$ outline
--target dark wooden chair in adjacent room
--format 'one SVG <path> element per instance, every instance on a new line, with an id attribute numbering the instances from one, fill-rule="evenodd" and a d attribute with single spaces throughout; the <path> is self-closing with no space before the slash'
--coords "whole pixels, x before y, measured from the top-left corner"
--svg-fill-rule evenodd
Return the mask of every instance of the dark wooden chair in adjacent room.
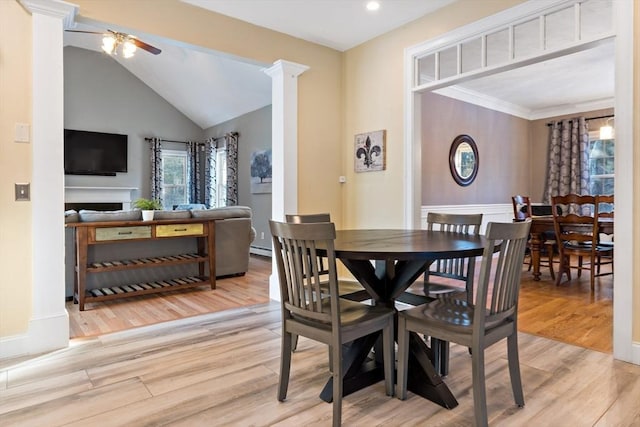
<path id="1" fill-rule="evenodd" d="M 595 284 L 595 278 L 602 275 L 612 274 L 613 270 L 599 274 L 601 263 L 612 263 L 613 249 L 612 245 L 602 245 L 599 241 L 599 212 L 597 200 L 597 196 L 571 194 L 564 196 L 556 196 L 552 197 L 555 233 L 560 255 L 560 266 L 555 285 L 559 285 L 564 274 L 571 280 L 571 269 L 577 269 L 579 278 L 583 269 L 588 269 L 590 273 L 590 287 L 593 292 Z M 562 206 L 563 214 L 559 214 L 555 206 Z M 603 262 L 603 257 L 609 258 Z M 584 259 L 589 260 L 585 265 Z"/>
<path id="2" fill-rule="evenodd" d="M 534 215 L 551 215 L 551 206 L 547 205 L 532 205 L 529 196 L 516 195 L 512 197 L 512 201 L 514 217 L 514 221 L 524 221 Z M 555 231 L 542 233 L 543 240 L 541 246 L 541 255 L 546 255 L 546 261 L 541 261 L 540 265 L 548 267 L 552 279 L 555 279 L 554 263 L 554 259 L 556 252 L 557 243 L 555 240 Z M 528 265 L 529 272 L 532 267 L 531 246 L 530 241 L 526 251 L 525 261 Z"/>

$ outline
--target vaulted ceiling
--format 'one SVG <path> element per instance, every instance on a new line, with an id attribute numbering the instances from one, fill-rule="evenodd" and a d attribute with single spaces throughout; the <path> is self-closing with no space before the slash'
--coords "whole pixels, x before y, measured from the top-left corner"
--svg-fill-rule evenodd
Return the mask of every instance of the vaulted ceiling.
<path id="1" fill-rule="evenodd" d="M 261 70 L 264 66 L 167 40 L 147 36 L 142 40 L 163 50 L 159 56 L 140 51 L 132 58 L 113 57 L 121 64 L 199 126 L 204 129 L 271 104 L 271 79 Z M 589 50 L 495 75 L 466 82 L 455 87 L 457 95 L 466 100 L 481 99 L 484 105 L 531 119 L 613 106 L 614 82 L 614 45 L 612 41 Z M 183 0 L 181 1 L 342 51 L 351 48 L 451 3 L 456 0 L 380 0 L 381 8 L 373 13 L 365 10 L 362 0 Z M 100 51 L 101 35 L 66 32 L 64 37 L 65 45 Z M 103 32 L 107 29 L 124 30 L 108 25 L 80 23 L 75 29 Z"/>

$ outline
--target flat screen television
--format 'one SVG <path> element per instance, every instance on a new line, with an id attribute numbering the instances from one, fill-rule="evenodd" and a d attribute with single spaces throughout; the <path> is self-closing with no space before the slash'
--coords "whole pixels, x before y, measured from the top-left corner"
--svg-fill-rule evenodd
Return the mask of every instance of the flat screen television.
<path id="1" fill-rule="evenodd" d="M 64 129 L 64 162 L 65 174 L 72 175 L 91 175 L 114 176 L 120 172 L 127 172 L 127 153 L 128 135 Z"/>

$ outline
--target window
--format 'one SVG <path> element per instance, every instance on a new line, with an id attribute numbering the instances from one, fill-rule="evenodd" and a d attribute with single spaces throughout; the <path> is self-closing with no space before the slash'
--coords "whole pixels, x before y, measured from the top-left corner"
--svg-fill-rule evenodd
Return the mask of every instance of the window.
<path id="1" fill-rule="evenodd" d="M 187 155 L 186 151 L 162 149 L 162 156 L 163 184 L 162 196 L 165 209 L 170 209 L 175 205 L 188 203 L 187 196 Z"/>
<path id="2" fill-rule="evenodd" d="M 227 200 L 227 154 L 225 148 L 221 148 L 216 151 L 216 160 L 217 170 L 213 173 L 216 173 L 216 182 L 217 184 L 216 189 L 216 195 L 215 206 L 220 207 L 226 206 Z"/>
<path id="3" fill-rule="evenodd" d="M 614 194 L 614 157 L 615 139 L 600 139 L 598 131 L 590 132 L 589 153 L 590 195 L 606 194 L 604 195 Z"/>

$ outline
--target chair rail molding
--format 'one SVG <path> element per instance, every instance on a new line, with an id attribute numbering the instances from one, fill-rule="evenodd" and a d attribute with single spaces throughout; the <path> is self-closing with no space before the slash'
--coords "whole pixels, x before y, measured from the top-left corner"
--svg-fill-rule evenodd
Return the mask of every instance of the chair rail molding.
<path id="1" fill-rule="evenodd" d="M 483 218 L 481 228 L 481 233 L 484 233 L 489 222 L 513 222 L 513 208 L 511 204 L 475 204 L 473 205 L 436 205 L 422 206 L 420 217 L 420 228 L 426 228 L 426 219 L 429 212 L 440 213 L 463 214 L 474 214 L 483 213 Z"/>

